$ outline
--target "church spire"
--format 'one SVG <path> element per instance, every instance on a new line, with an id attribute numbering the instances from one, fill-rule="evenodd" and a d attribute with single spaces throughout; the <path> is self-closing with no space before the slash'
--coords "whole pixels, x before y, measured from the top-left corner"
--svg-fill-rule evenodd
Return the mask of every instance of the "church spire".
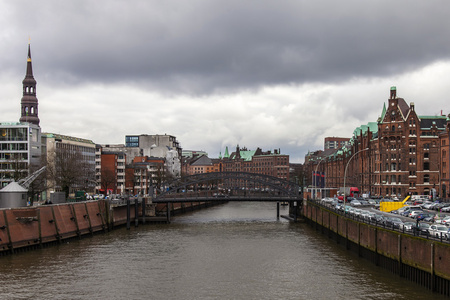
<path id="1" fill-rule="evenodd" d="M 27 67 L 26 71 L 26 75 L 23 81 L 23 96 L 21 100 L 21 115 L 20 122 L 27 122 L 32 123 L 39 126 L 40 121 L 38 117 L 38 100 L 36 97 L 36 81 L 33 76 L 31 55 L 30 42 L 28 45 Z"/>

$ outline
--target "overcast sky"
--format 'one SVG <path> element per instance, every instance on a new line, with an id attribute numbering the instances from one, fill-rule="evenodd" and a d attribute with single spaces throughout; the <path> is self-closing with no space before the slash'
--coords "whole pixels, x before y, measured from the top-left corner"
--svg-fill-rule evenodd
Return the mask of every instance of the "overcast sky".
<path id="1" fill-rule="evenodd" d="M 19 121 L 22 84 L 26 69 L 27 45 L 30 37 L 34 76 L 37 81 L 37 94 L 42 131 L 74 136 L 89 139 L 99 144 L 124 144 L 125 135 L 140 134 L 168 134 L 176 136 L 183 149 L 208 151 L 210 157 L 218 157 L 227 145 L 231 151 L 238 145 L 252 149 L 272 150 L 280 148 L 283 154 L 289 154 L 292 162 L 303 162 L 306 152 L 323 149 L 323 139 L 329 136 L 350 137 L 357 126 L 376 121 L 388 99 L 391 86 L 397 86 L 397 94 L 409 103 L 414 102 L 418 115 L 450 114 L 450 1 L 300 1 L 241 1 L 104 0 L 50 1 L 0 0 L 0 122 Z"/>

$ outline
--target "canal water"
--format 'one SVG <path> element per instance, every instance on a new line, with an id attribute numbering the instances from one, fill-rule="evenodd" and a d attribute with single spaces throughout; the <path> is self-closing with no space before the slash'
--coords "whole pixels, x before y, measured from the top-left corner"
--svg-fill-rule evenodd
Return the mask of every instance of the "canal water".
<path id="1" fill-rule="evenodd" d="M 276 203 L 231 202 L 225 204 L 175 217 L 170 224 L 144 225 L 128 230 L 124 228 L 40 250 L 36 250 L 0 258 L 0 299 L 261 299 L 446 299 L 369 263 L 344 249 L 334 241 L 316 231 L 307 225 L 276 218 Z"/>

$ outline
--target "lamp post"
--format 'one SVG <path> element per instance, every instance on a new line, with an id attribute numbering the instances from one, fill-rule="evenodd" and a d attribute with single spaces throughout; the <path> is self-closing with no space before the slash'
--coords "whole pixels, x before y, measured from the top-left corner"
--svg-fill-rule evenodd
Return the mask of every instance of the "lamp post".
<path id="1" fill-rule="evenodd" d="M 437 163 L 430 161 L 431 163 L 437 167 L 438 171 L 437 170 L 438 174 L 438 195 L 441 195 L 441 177 L 440 166 L 439 162 Z M 432 200 L 436 200 L 433 197 L 433 195 L 431 192 Z"/>
<path id="2" fill-rule="evenodd" d="M 318 168 L 320 164 L 323 160 L 325 158 L 321 158 L 321 159 L 317 165 L 315 169 L 315 171 L 312 175 L 312 182 L 314 182 L 314 175 L 317 174 Z M 315 180 L 314 189 L 314 193 L 317 198 L 317 180 Z"/>
<path id="3" fill-rule="evenodd" d="M 343 187 L 344 193 L 343 197 L 344 207 L 344 214 L 346 211 L 346 189 L 345 191 L 346 183 L 346 177 L 348 166 L 350 162 L 353 158 L 354 157 L 361 152 L 368 150 L 369 150 L 369 148 L 365 148 L 365 149 L 360 150 L 353 154 L 348 161 L 345 168 L 344 175 L 344 183 Z"/>

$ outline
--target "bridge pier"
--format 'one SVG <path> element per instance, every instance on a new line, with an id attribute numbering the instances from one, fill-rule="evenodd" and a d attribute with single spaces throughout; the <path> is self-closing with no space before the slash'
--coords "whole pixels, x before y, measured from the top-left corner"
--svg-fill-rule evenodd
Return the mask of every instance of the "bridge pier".
<path id="1" fill-rule="evenodd" d="M 278 200 L 277 205 L 277 219 L 281 218 L 280 217 L 280 203 Z"/>
<path id="2" fill-rule="evenodd" d="M 167 223 L 170 223 L 170 202 L 166 202 L 167 212 Z"/>

